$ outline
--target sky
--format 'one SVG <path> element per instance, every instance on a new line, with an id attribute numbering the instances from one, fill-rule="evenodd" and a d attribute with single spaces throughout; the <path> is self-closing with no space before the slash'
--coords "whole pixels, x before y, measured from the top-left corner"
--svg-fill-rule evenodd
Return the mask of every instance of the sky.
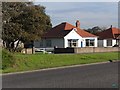
<path id="1" fill-rule="evenodd" d="M 80 22 L 80 27 L 86 29 L 91 28 L 95 26 L 105 27 L 107 28 L 111 26 L 112 24 L 114 28 L 115 27 L 118 27 L 118 3 L 116 2 L 42 2 L 36 1 L 35 4 L 39 4 L 45 6 L 46 8 L 46 13 L 50 16 L 52 23 L 53 27 L 63 22 L 67 22 L 73 25 L 75 25 L 76 20 L 79 20 Z"/>

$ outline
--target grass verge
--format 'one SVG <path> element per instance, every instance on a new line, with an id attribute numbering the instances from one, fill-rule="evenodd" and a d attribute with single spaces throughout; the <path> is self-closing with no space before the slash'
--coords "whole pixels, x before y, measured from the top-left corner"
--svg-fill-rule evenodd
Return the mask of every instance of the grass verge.
<path id="1" fill-rule="evenodd" d="M 15 63 L 16 64 L 12 67 L 6 69 L 1 72 L 5 73 L 16 72 L 20 71 L 24 71 L 33 70 L 47 68 L 57 67 L 64 66 L 74 65 L 85 64 L 100 62 L 102 62 L 110 60 L 118 60 L 118 52 L 110 52 L 108 53 L 101 53 L 85 54 L 35 54 L 31 55 L 17 54 L 19 53 L 15 54 L 14 55 L 15 59 L 16 57 Z"/>

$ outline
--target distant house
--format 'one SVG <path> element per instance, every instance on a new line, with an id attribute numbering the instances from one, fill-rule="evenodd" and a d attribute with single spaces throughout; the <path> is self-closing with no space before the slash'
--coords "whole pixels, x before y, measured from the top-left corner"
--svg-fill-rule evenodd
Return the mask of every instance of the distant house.
<path id="1" fill-rule="evenodd" d="M 113 27 L 112 28 L 112 24 L 111 27 L 104 31 L 100 32 L 99 32 L 95 35 L 99 36 L 98 45 L 100 47 L 108 47 L 119 46 L 120 44 L 120 29 Z"/>
<path id="2" fill-rule="evenodd" d="M 74 47 L 97 47 L 97 36 L 87 32 L 81 29 L 80 28 L 80 23 L 77 19 L 76 24 L 76 26 L 74 26 L 66 22 L 64 22 L 54 27 L 42 36 L 42 39 L 34 42 L 34 46 L 37 48 L 52 48 L 56 46 L 57 47 L 61 48 Z"/>

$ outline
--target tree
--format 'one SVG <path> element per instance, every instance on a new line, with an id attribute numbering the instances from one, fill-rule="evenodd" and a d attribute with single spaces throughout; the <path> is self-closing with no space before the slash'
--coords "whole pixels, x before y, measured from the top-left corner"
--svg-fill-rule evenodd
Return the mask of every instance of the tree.
<path id="1" fill-rule="evenodd" d="M 40 38 L 44 32 L 45 32 L 51 28 L 52 26 L 50 19 L 50 18 L 45 12 L 45 8 L 44 6 L 36 5 L 32 4 L 34 3 L 28 2 L 3 2 L 2 6 L 3 8 L 2 7 L 3 11 L 2 9 L 3 14 L 3 18 L 2 22 L 3 22 L 2 38 L 3 40 L 6 44 L 6 48 L 10 49 L 11 50 L 16 50 L 17 46 L 19 44 L 19 41 L 22 41 L 23 43 L 30 42 L 35 40 L 40 39 Z M 15 41 L 18 41 L 18 43 L 16 46 L 16 47 L 13 46 Z"/>
<path id="2" fill-rule="evenodd" d="M 106 29 L 107 28 L 103 27 L 95 26 L 95 27 L 87 29 L 85 30 L 90 33 L 95 34 L 98 32 L 100 32 Z"/>

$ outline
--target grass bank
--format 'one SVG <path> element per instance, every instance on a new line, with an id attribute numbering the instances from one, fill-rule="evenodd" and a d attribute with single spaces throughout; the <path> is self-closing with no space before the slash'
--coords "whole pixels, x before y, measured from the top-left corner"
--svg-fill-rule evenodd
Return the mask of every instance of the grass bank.
<path id="1" fill-rule="evenodd" d="M 8 68 L 4 70 L 3 69 L 3 73 L 13 72 L 22 71 L 33 70 L 46 68 L 57 67 L 71 65 L 86 64 L 91 63 L 102 62 L 110 60 L 118 60 L 118 53 L 116 52 L 111 52 L 107 53 L 102 53 L 86 54 L 38 54 L 40 53 L 31 55 L 18 54 L 14 54 L 15 59 L 16 57 L 15 64 L 13 67 Z"/>

